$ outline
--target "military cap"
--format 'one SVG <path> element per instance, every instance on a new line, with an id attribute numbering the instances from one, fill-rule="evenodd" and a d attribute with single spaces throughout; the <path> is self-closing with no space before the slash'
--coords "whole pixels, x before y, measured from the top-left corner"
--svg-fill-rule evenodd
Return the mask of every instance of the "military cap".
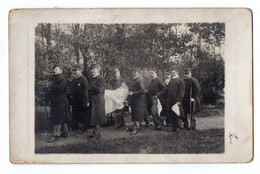
<path id="1" fill-rule="evenodd" d="M 98 69 L 101 69 L 100 65 L 96 64 L 92 64 L 90 67 L 90 69 L 96 69 L 94 68 Z"/>
<path id="2" fill-rule="evenodd" d="M 186 68 L 184 72 L 186 73 L 190 73 L 191 71 L 190 67 L 189 69 L 188 67 L 187 70 Z"/>
<path id="3" fill-rule="evenodd" d="M 150 68 L 149 71 L 156 72 L 156 70 L 152 68 Z"/>
<path id="4" fill-rule="evenodd" d="M 119 72 L 120 74 L 120 70 L 117 68 L 115 68 L 114 70 L 114 74 L 115 73 Z"/>
<path id="5" fill-rule="evenodd" d="M 54 64 L 53 67 L 53 69 L 57 67 L 60 67 L 58 68 L 62 69 L 62 66 L 59 64 Z"/>
<path id="6" fill-rule="evenodd" d="M 78 66 L 74 66 L 76 67 L 73 67 L 72 71 L 75 71 L 80 70 L 81 72 L 81 68 Z"/>

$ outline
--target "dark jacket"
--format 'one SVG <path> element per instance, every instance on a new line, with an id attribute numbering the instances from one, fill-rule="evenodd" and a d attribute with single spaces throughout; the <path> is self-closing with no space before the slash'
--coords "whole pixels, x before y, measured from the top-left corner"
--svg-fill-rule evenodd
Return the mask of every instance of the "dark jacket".
<path id="1" fill-rule="evenodd" d="M 77 106 L 86 107 L 88 102 L 89 102 L 89 96 L 88 92 L 89 88 L 88 80 L 83 76 L 78 77 L 80 78 L 74 78 L 72 82 L 71 97 L 72 97 L 71 102 L 72 100 L 72 106 Z"/>
<path id="2" fill-rule="evenodd" d="M 183 80 L 181 78 L 177 77 L 178 78 L 171 79 L 167 87 L 167 95 L 166 102 L 167 110 L 170 111 L 173 105 L 177 103 L 178 102 L 180 102 L 181 105 L 180 106 L 181 116 L 183 113 L 182 102 L 185 90 L 185 86 Z"/>
<path id="3" fill-rule="evenodd" d="M 60 74 L 53 76 L 52 83 L 50 91 L 51 109 L 51 123 L 54 125 L 66 123 L 68 120 L 68 102 L 66 97 L 67 89 L 67 82 L 64 77 Z"/>
<path id="4" fill-rule="evenodd" d="M 105 82 L 104 78 L 100 75 L 99 75 L 95 77 L 91 79 L 90 78 L 89 86 L 90 104 L 90 124 L 93 126 L 97 125 L 101 125 L 105 123 L 106 119 L 105 114 L 105 101 L 104 96 L 105 86 Z"/>
<path id="5" fill-rule="evenodd" d="M 143 121 L 145 117 L 146 118 L 148 114 L 146 109 L 145 100 L 145 86 L 144 81 L 142 77 L 137 77 L 139 78 L 134 79 L 131 85 L 130 86 L 130 91 L 133 92 L 133 95 L 131 95 L 131 112 L 132 120 L 135 121 Z"/>
<path id="6" fill-rule="evenodd" d="M 151 95 L 155 95 L 159 98 L 161 98 L 166 91 L 167 88 L 166 87 L 164 83 L 160 78 L 156 77 L 157 78 L 152 79 L 149 84 L 148 89 L 148 94 Z"/>
<path id="7" fill-rule="evenodd" d="M 192 77 L 193 78 L 188 79 L 184 79 L 185 87 L 185 94 L 183 100 L 183 105 L 185 112 L 189 113 L 190 111 L 190 99 L 191 97 L 194 98 L 195 102 L 195 108 L 194 113 L 195 113 L 199 112 L 201 108 L 200 100 L 199 96 L 200 97 L 201 88 L 199 83 L 198 80 Z"/>

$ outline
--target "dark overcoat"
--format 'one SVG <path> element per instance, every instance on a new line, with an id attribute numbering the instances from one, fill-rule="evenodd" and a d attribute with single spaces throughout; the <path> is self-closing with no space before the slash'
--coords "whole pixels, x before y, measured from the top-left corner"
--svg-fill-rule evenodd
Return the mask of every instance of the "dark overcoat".
<path id="1" fill-rule="evenodd" d="M 74 121 L 78 121 L 78 119 L 83 119 L 81 122 L 86 120 L 87 110 L 87 105 L 89 102 L 89 94 L 88 96 L 89 85 L 88 81 L 83 75 L 77 78 L 74 78 L 72 82 L 71 95 L 72 114 L 72 116 Z"/>
<path id="2" fill-rule="evenodd" d="M 53 76 L 52 83 L 50 91 L 51 109 L 51 123 L 54 125 L 66 123 L 68 120 L 68 102 L 66 97 L 67 91 L 67 82 L 64 77 L 60 74 Z"/>
<path id="3" fill-rule="evenodd" d="M 90 124 L 93 126 L 97 125 L 101 125 L 105 123 L 106 119 L 105 115 L 105 101 L 104 96 L 105 86 L 105 82 L 104 78 L 100 75 L 99 75 L 95 77 L 91 79 L 90 78 L 89 87 L 90 106 Z"/>
<path id="4" fill-rule="evenodd" d="M 181 78 L 177 77 L 178 78 L 171 79 L 167 87 L 167 94 L 166 103 L 167 111 L 170 112 L 173 105 L 174 105 L 178 102 L 180 102 L 180 112 L 182 117 L 184 116 L 183 113 L 182 102 L 185 90 L 185 86 L 184 82 Z"/>
<path id="5" fill-rule="evenodd" d="M 194 98 L 195 102 L 195 108 L 194 113 L 196 113 L 200 111 L 201 110 L 200 97 L 201 88 L 199 83 L 198 80 L 192 77 L 193 78 L 185 79 L 184 78 L 185 88 L 185 94 L 183 100 L 183 107 L 185 111 L 185 112 L 190 113 L 190 99 L 191 97 Z"/>
<path id="6" fill-rule="evenodd" d="M 131 85 L 130 86 L 130 91 L 134 92 L 133 93 L 133 95 L 131 95 L 131 112 L 132 120 L 135 121 L 143 121 L 148 115 L 145 103 L 145 88 L 144 79 L 141 77 L 137 77 L 139 78 L 134 79 Z"/>
<path id="7" fill-rule="evenodd" d="M 72 100 L 72 106 L 81 106 L 86 107 L 88 102 L 89 102 L 89 94 L 88 96 L 89 85 L 88 80 L 83 76 L 81 76 L 78 78 L 73 79 L 72 84 L 71 94 Z"/>

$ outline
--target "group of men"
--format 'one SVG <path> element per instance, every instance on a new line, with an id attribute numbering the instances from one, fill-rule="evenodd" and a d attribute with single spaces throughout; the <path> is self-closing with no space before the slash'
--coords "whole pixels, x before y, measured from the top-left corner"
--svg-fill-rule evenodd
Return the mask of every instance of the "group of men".
<path id="1" fill-rule="evenodd" d="M 195 78 L 191 77 L 191 70 L 186 70 L 183 81 L 178 75 L 178 71 L 174 70 L 166 73 L 166 79 L 164 83 L 157 75 L 156 71 L 152 69 L 149 70 L 151 81 L 147 85 L 139 69 L 134 69 L 132 73 L 133 77 L 133 81 L 129 84 L 128 97 L 124 104 L 124 107 L 113 112 L 116 116 L 116 128 L 125 127 L 124 114 L 128 109 L 127 105 L 129 104 L 131 108 L 131 116 L 133 123 L 133 128 L 130 135 L 134 135 L 138 133 L 142 122 L 145 121 L 146 125 L 149 125 L 148 116 L 152 116 L 154 125 L 153 130 L 160 130 L 163 124 L 162 115 L 166 117 L 166 121 L 169 126 L 168 131 L 174 132 L 184 128 L 194 130 L 196 127 L 195 113 L 200 110 L 200 102 L 199 98 L 200 92 L 200 87 L 199 83 Z M 101 136 L 101 127 L 106 121 L 105 96 L 104 98 L 105 89 L 115 90 L 127 84 L 122 80 L 118 67 L 113 71 L 114 77 L 106 84 L 104 79 L 100 74 L 100 66 L 95 64 L 90 67 L 91 78 L 86 78 L 82 73 L 80 68 L 73 68 L 73 78 L 69 98 L 68 95 L 68 83 L 62 75 L 62 68 L 56 64 L 53 68 L 53 74 L 52 84 L 50 92 L 51 110 L 51 119 L 53 135 L 47 142 L 52 143 L 61 137 L 65 138 L 68 137 L 68 119 L 69 107 L 68 98 L 72 107 L 72 114 L 73 122 L 75 123 L 80 134 L 87 130 L 88 127 L 93 127 L 93 134 L 89 138 L 94 138 L 99 139 Z M 162 108 L 161 114 L 158 113 L 158 101 L 160 101 Z M 190 126 L 188 120 L 188 113 L 193 115 Z M 179 113 L 174 110 L 172 106 L 177 106 Z"/>
<path id="2" fill-rule="evenodd" d="M 137 69 L 133 71 L 134 80 L 130 86 L 130 90 L 129 95 L 131 96 L 131 100 L 130 105 L 132 110 L 131 113 L 134 124 L 133 132 L 131 132 L 131 135 L 137 134 L 140 129 L 141 121 L 145 121 L 147 126 L 149 125 L 148 116 L 152 116 L 154 125 L 151 129 L 157 130 L 161 130 L 163 123 L 162 115 L 166 117 L 166 122 L 169 127 L 170 128 L 166 131 L 173 132 L 177 131 L 181 129 L 194 130 L 196 129 L 196 124 L 195 113 L 200 112 L 200 100 L 199 98 L 201 89 L 198 80 L 192 77 L 190 69 L 185 70 L 185 78 L 181 80 L 176 69 L 166 73 L 166 79 L 164 83 L 157 75 L 155 70 L 151 69 L 149 71 L 151 79 L 146 90 L 144 80 L 142 77 L 141 72 Z M 158 102 L 160 102 L 162 106 L 162 110 L 160 114 L 158 112 Z M 188 121 L 188 114 L 192 115 L 191 116 L 191 122 Z M 176 106 L 177 110 L 173 108 Z"/>
<path id="3" fill-rule="evenodd" d="M 89 80 L 83 75 L 81 69 L 78 67 L 73 69 L 73 78 L 71 90 L 69 97 L 67 96 L 69 90 L 67 82 L 62 75 L 62 68 L 58 65 L 54 65 L 53 70 L 53 76 L 52 83 L 50 91 L 49 96 L 51 103 L 51 112 L 52 136 L 47 142 L 51 143 L 62 137 L 63 138 L 68 137 L 68 125 L 69 119 L 68 115 L 69 111 L 69 107 L 68 98 L 72 107 L 72 114 L 73 122 L 77 124 L 79 133 L 83 133 L 87 128 L 87 126 L 93 127 L 93 133 L 90 138 L 96 137 L 98 139 L 101 135 L 101 126 L 106 122 L 105 113 L 105 101 L 104 96 L 105 86 L 105 82 L 104 78 L 100 74 L 100 65 L 95 64 L 90 67 L 90 71 L 91 77 Z"/>

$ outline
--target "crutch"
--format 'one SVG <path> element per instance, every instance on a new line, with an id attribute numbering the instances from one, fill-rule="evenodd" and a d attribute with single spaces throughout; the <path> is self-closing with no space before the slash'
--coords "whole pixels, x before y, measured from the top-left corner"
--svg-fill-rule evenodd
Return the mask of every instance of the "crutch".
<path id="1" fill-rule="evenodd" d="M 48 114 L 46 103 L 44 101 L 45 112 L 47 119 L 48 125 L 48 127 L 51 131 L 51 123 L 50 118 Z"/>
<path id="2" fill-rule="evenodd" d="M 191 102 L 192 94 L 192 83 L 190 80 L 190 129 L 191 129 L 193 122 L 193 111 L 192 110 L 194 110 L 194 106 L 193 109 L 192 108 L 192 100 Z M 195 105 L 195 102 L 194 103 Z"/>

